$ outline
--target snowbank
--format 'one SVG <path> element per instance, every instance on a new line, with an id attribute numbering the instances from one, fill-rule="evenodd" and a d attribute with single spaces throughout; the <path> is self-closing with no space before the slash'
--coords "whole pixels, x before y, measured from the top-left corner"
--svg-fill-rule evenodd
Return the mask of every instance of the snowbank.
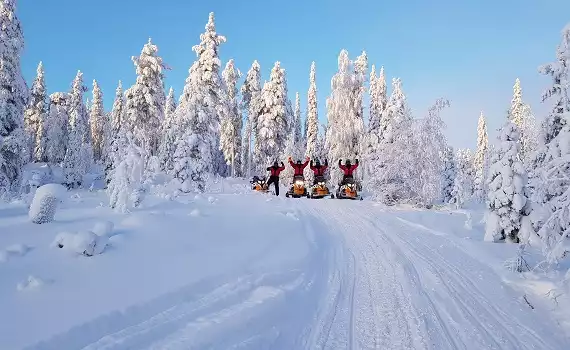
<path id="1" fill-rule="evenodd" d="M 52 243 L 52 247 L 62 248 L 65 250 L 80 254 L 87 256 L 91 256 L 99 254 L 103 252 L 109 241 L 108 236 L 99 236 L 91 231 L 79 231 L 75 233 L 62 232 L 58 234 Z"/>

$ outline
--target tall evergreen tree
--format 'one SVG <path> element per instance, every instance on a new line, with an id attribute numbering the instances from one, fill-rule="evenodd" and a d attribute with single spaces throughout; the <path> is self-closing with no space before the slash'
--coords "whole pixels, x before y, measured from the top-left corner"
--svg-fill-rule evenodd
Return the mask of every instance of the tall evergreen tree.
<path id="1" fill-rule="evenodd" d="M 47 108 L 46 104 L 47 95 L 45 83 L 44 71 L 42 62 L 40 62 L 36 70 L 37 74 L 32 86 L 27 107 L 24 114 L 24 124 L 27 135 L 29 153 L 33 158 L 30 160 L 39 162 L 43 160 L 43 148 L 40 144 L 39 148 L 36 142 L 41 142 L 43 139 L 42 135 L 44 131 L 44 127 L 41 124 L 46 120 Z"/>
<path id="2" fill-rule="evenodd" d="M 165 113 L 165 117 L 162 123 L 162 140 L 160 144 L 159 156 L 162 169 L 169 174 L 172 174 L 173 162 L 173 155 L 175 151 L 176 141 L 175 119 L 176 115 L 176 101 L 174 97 L 174 91 L 171 86 L 166 100 Z"/>
<path id="3" fill-rule="evenodd" d="M 113 132 L 114 136 L 118 135 L 119 130 L 124 123 L 125 125 L 125 112 L 126 102 L 121 80 L 119 81 L 116 89 L 116 93 L 112 109 L 111 117 L 112 125 Z"/>
<path id="4" fill-rule="evenodd" d="M 456 174 L 451 196 L 451 204 L 455 204 L 457 208 L 461 208 L 472 199 L 473 193 L 474 172 L 473 165 L 473 156 L 470 149 L 458 149 L 455 156 Z"/>
<path id="5" fill-rule="evenodd" d="M 256 163 L 268 166 L 283 157 L 290 127 L 288 123 L 291 114 L 288 110 L 287 89 L 285 70 L 280 66 L 280 62 L 276 62 L 271 72 L 270 80 L 264 84 L 261 94 L 257 112 L 259 115 L 257 126 L 257 135 L 254 152 L 254 158 Z"/>
<path id="6" fill-rule="evenodd" d="M 299 153 L 303 153 L 301 147 L 302 135 L 301 112 L 300 97 L 298 92 L 296 92 L 295 106 L 294 115 L 293 129 L 294 141 L 295 146 Z"/>
<path id="7" fill-rule="evenodd" d="M 158 47 L 149 40 L 144 46 L 139 57 L 131 57 L 136 68 L 137 78 L 135 84 L 130 87 L 126 92 L 125 121 L 129 128 L 132 132 L 136 145 L 142 148 L 143 152 L 143 158 L 146 171 L 150 157 L 157 156 L 160 137 L 159 132 L 164 115 L 165 104 L 164 77 L 163 71 L 165 68 L 162 58 L 158 56 Z"/>
<path id="8" fill-rule="evenodd" d="M 116 90 L 115 98 L 113 104 L 108 123 L 109 123 L 108 132 L 108 155 L 106 156 L 105 167 L 106 183 L 108 184 L 111 179 L 111 173 L 116 164 L 118 154 L 121 150 L 117 140 L 123 124 L 125 124 L 124 128 L 128 128 L 128 123 L 125 122 L 125 110 L 126 105 L 125 94 L 124 94 L 121 81 L 119 81 Z"/>
<path id="9" fill-rule="evenodd" d="M 382 138 L 381 131 L 382 116 L 386 108 L 387 102 L 386 89 L 386 85 L 384 73 L 384 68 L 382 67 L 380 72 L 380 76 L 376 76 L 376 69 L 373 64 L 370 76 L 370 86 L 369 90 L 370 98 L 370 112 L 367 132 L 366 135 L 366 149 L 364 150 L 365 168 L 366 172 L 374 171 L 374 163 L 378 155 L 381 139 Z"/>
<path id="10" fill-rule="evenodd" d="M 367 54 L 363 51 L 361 55 L 354 61 L 354 67 L 353 88 L 354 90 L 352 99 L 353 107 L 353 123 L 354 141 L 356 145 L 357 152 L 357 156 L 359 156 L 363 153 L 364 149 L 363 150 L 364 145 L 362 142 L 365 130 L 364 125 L 364 94 L 366 91 L 365 84 L 367 80 L 368 60 Z M 358 172 L 356 176 L 361 179 L 362 172 Z"/>
<path id="11" fill-rule="evenodd" d="M 519 158 L 520 139 L 518 129 L 514 121 L 508 121 L 500 132 L 498 148 L 492 157 L 488 180 L 489 185 L 487 206 L 488 211 L 486 227 L 485 240 L 495 242 L 507 239 L 512 242 L 518 243 L 523 217 L 530 215 L 530 203 L 526 187 L 527 181 L 527 175 L 523 165 Z"/>
<path id="12" fill-rule="evenodd" d="M 310 74 L 308 96 L 305 131 L 305 137 L 306 143 L 305 156 L 314 157 L 316 156 L 316 152 L 318 136 L 318 111 L 317 98 L 316 75 L 316 65 L 313 61 L 311 65 Z"/>
<path id="13" fill-rule="evenodd" d="M 534 200 L 542 207 L 538 211 L 538 215 L 534 220 L 534 225 L 543 243 L 544 254 L 549 262 L 555 263 L 570 253 L 567 248 L 570 237 L 570 214 L 568 210 L 570 203 L 570 182 L 567 171 L 570 167 L 570 23 L 562 30 L 562 40 L 558 47 L 556 61 L 541 67 L 540 72 L 552 78 L 552 85 L 543 96 L 543 100 L 551 100 L 554 107 L 544 122 L 542 139 L 537 158 L 538 175 L 533 182 L 536 191 Z"/>
<path id="14" fill-rule="evenodd" d="M 508 114 L 508 119 L 514 123 L 519 131 L 519 141 L 521 145 L 519 148 L 519 158 L 526 164 L 528 164 L 532 155 L 536 149 L 537 145 L 536 141 L 537 135 L 535 120 L 531 110 L 530 106 L 523 101 L 521 83 L 519 78 L 517 78 L 513 87 L 513 96 Z"/>
<path id="15" fill-rule="evenodd" d="M 332 92 L 327 101 L 327 112 L 328 124 L 325 147 L 327 151 L 329 159 L 336 162 L 340 159 L 349 158 L 353 159 L 359 155 L 360 151 L 360 139 L 362 129 L 359 127 L 358 118 L 361 122 L 362 115 L 358 115 L 355 103 L 355 83 L 358 88 L 360 83 L 360 79 L 355 79 L 355 75 L 351 68 L 351 63 L 346 50 L 342 50 L 338 59 L 338 71 L 333 77 L 331 81 Z M 332 183 L 338 183 L 341 178 L 341 174 L 336 172 L 332 174 Z M 359 62 L 359 67 L 354 71 L 361 71 L 363 62 Z"/>
<path id="16" fill-rule="evenodd" d="M 68 141 L 69 117 L 68 111 L 69 97 L 69 93 L 56 92 L 49 96 L 50 101 L 49 112 L 45 125 L 45 156 L 48 163 L 55 164 L 60 164 L 64 159 L 66 153 Z"/>
<path id="17" fill-rule="evenodd" d="M 243 123 L 241 115 L 239 111 L 237 81 L 241 76 L 241 72 L 235 67 L 233 59 L 229 59 L 222 74 L 226 91 L 225 95 L 227 102 L 227 112 L 222 121 L 221 139 L 220 141 L 224 156 L 227 164 L 231 166 L 232 172 L 231 176 L 241 176 L 241 138 Z"/>
<path id="18" fill-rule="evenodd" d="M 11 193 L 19 187 L 21 170 L 25 162 L 30 159 L 23 122 L 24 110 L 29 98 L 29 92 L 21 71 L 20 59 L 24 44 L 24 40 L 20 22 L 16 14 L 16 0 L 2 0 L 0 4 L 0 197 Z"/>
<path id="19" fill-rule="evenodd" d="M 200 192 L 204 191 L 208 174 L 219 172 L 218 165 L 220 152 L 219 147 L 220 121 L 227 108 L 223 102 L 223 93 L 220 72 L 220 60 L 218 56 L 218 46 L 227 40 L 216 32 L 213 13 L 210 13 L 209 20 L 205 27 L 206 31 L 200 36 L 201 42 L 193 47 L 198 57 L 190 69 L 176 114 L 177 145 L 174 155 L 174 174 L 181 184 L 181 188 L 185 191 L 195 190 Z"/>
<path id="20" fill-rule="evenodd" d="M 444 169 L 442 183 L 442 201 L 447 204 L 452 202 L 453 196 L 453 191 L 456 175 L 456 168 L 454 152 L 452 147 L 448 146 L 445 150 L 443 155 L 444 161 Z"/>
<path id="21" fill-rule="evenodd" d="M 253 139 L 256 137 L 257 125 L 257 105 L 261 91 L 260 74 L 260 66 L 258 62 L 254 61 L 241 88 L 241 93 L 242 99 L 240 105 L 242 111 L 245 115 L 246 120 L 245 129 L 243 134 L 242 149 L 241 153 L 242 173 L 249 177 L 252 170 L 256 170 L 254 165 L 251 164 L 252 156 L 251 148 Z"/>
<path id="22" fill-rule="evenodd" d="M 101 161 L 102 157 L 102 152 L 104 144 L 103 137 L 104 139 L 105 115 L 103 104 L 103 95 L 96 80 L 93 80 L 92 101 L 89 118 L 90 123 L 92 143 L 94 160 L 97 162 Z"/>
<path id="23" fill-rule="evenodd" d="M 486 194 L 486 176 L 488 171 L 487 166 L 488 166 L 489 150 L 486 120 L 482 111 L 478 120 L 477 135 L 477 147 L 474 159 L 475 177 L 475 199 L 481 202 L 485 200 Z"/>
<path id="24" fill-rule="evenodd" d="M 70 187 L 76 187 L 82 183 L 83 176 L 87 173 L 90 168 L 93 157 L 93 153 L 91 143 L 91 138 L 89 130 L 88 114 L 83 97 L 88 88 L 83 85 L 83 74 L 79 70 L 73 82 L 69 103 L 69 121 L 68 130 L 69 140 L 64 159 L 64 167 L 65 183 Z"/>

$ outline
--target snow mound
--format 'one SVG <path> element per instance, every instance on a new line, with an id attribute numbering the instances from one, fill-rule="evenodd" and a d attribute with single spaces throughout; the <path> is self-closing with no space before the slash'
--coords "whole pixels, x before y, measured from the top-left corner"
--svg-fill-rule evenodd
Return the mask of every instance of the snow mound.
<path id="1" fill-rule="evenodd" d="M 57 235 L 52 244 L 52 247 L 56 247 L 79 254 L 87 256 L 91 256 L 99 254 L 103 252 L 109 241 L 108 236 L 99 236 L 91 231 L 79 231 L 76 233 L 62 232 Z"/>
<path id="2" fill-rule="evenodd" d="M 201 212 L 197 209 L 194 209 L 188 214 L 193 217 L 197 217 L 201 216 Z"/>
<path id="3" fill-rule="evenodd" d="M 8 261 L 11 256 L 23 256 L 32 248 L 24 244 L 15 244 L 6 248 L 2 251 L 0 251 L 0 262 L 4 262 Z"/>
<path id="4" fill-rule="evenodd" d="M 202 200 L 203 198 L 200 194 L 196 194 L 194 198 L 196 200 Z"/>
<path id="5" fill-rule="evenodd" d="M 113 231 L 114 226 L 113 222 L 109 221 L 103 221 L 101 222 L 97 222 L 94 226 L 92 230 L 92 232 L 96 234 L 98 236 L 104 236 L 108 237 Z"/>
<path id="6" fill-rule="evenodd" d="M 58 203 L 64 199 L 67 190 L 64 186 L 57 184 L 47 184 L 38 188 L 36 191 L 29 210 L 29 217 L 32 222 L 37 224 L 48 223 L 53 221 L 57 208 Z"/>
<path id="7" fill-rule="evenodd" d="M 215 203 L 216 201 L 217 200 L 213 197 L 212 196 L 208 197 L 208 202 L 211 203 Z"/>
<path id="8" fill-rule="evenodd" d="M 17 284 L 17 290 L 19 291 L 23 291 L 37 289 L 41 287 L 47 283 L 40 278 L 30 275 L 26 281 L 21 282 Z"/>

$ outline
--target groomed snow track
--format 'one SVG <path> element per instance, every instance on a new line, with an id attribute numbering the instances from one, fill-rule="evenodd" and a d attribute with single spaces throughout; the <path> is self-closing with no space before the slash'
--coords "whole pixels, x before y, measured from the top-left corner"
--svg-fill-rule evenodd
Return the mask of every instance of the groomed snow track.
<path id="1" fill-rule="evenodd" d="M 36 349 L 268 349 L 510 349 L 570 349 L 569 343 L 561 334 L 551 319 L 528 308 L 491 268 L 471 256 L 444 233 L 433 232 L 401 219 L 368 202 L 351 201 L 290 199 L 284 202 L 300 221 L 312 250 L 305 260 L 272 274 L 259 274 L 254 270 L 241 272 L 240 279 L 230 278 L 237 273 L 214 277 L 144 305 L 98 319 L 32 347 Z"/>

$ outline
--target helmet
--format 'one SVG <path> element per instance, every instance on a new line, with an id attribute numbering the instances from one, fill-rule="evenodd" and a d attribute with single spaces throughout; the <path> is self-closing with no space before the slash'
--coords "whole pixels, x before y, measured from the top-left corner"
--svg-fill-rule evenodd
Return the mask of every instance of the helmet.
<path id="1" fill-rule="evenodd" d="M 297 164 L 301 164 L 301 160 L 297 160 Z"/>
<path id="2" fill-rule="evenodd" d="M 346 165 L 350 165 L 351 164 L 351 160 L 350 159 L 346 159 L 345 163 Z"/>
<path id="3" fill-rule="evenodd" d="M 278 162 L 276 161 L 274 161 L 273 165 L 274 167 L 278 167 Z"/>
<path id="4" fill-rule="evenodd" d="M 315 163 L 318 167 L 320 164 L 320 160 L 318 159 L 316 159 Z"/>

